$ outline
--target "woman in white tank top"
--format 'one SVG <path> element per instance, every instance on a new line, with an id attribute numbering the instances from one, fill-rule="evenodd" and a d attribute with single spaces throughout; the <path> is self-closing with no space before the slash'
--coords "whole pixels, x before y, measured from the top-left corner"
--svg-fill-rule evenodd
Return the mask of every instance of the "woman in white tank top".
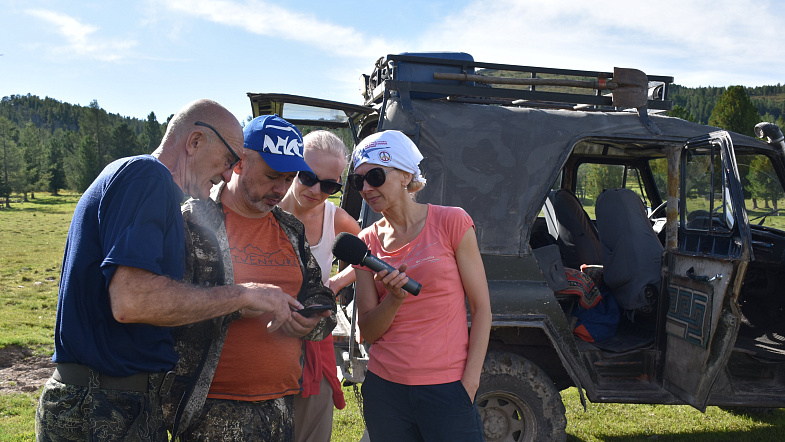
<path id="1" fill-rule="evenodd" d="M 314 174 L 300 173 L 279 205 L 283 209 L 293 214 L 304 224 L 307 238 L 311 251 L 321 267 L 323 283 L 335 293 L 355 281 L 354 271 L 351 266 L 331 278 L 333 256 L 332 251 L 333 240 L 338 233 L 347 232 L 356 235 L 361 231 L 358 223 L 344 210 L 326 199 L 341 189 L 342 176 L 347 164 L 347 148 L 340 139 L 329 131 L 314 131 L 304 137 L 304 158 Z M 329 441 L 332 429 L 333 404 L 341 410 L 345 404 L 338 379 L 332 337 L 319 342 L 304 341 L 306 354 L 302 380 L 303 392 L 295 397 L 295 442 Z"/>

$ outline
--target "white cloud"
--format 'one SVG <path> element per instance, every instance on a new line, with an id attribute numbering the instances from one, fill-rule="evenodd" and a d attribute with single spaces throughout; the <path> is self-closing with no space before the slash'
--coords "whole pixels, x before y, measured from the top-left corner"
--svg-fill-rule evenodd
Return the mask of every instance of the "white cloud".
<path id="1" fill-rule="evenodd" d="M 785 18 L 785 12 L 780 5 L 769 1 L 749 0 L 701 0 L 697 1 L 665 0 L 656 3 L 621 1 L 590 2 L 575 0 L 549 0 L 527 1 L 503 0 L 477 0 L 448 17 L 419 37 L 420 50 L 457 50 L 471 53 L 479 61 L 537 66 L 609 71 L 615 66 L 634 67 L 655 75 L 673 75 L 680 84 L 693 83 L 711 73 L 715 84 L 737 84 L 750 78 L 749 73 L 766 71 L 773 76 L 785 71 L 785 46 L 778 26 Z"/>
<path id="2" fill-rule="evenodd" d="M 325 22 L 311 15 L 286 9 L 275 4 L 258 0 L 250 0 L 243 3 L 229 0 L 170 0 L 161 6 L 177 12 L 199 17 L 216 23 L 239 28 L 251 33 L 298 42 L 326 51 L 336 56 L 370 58 L 384 54 L 389 45 L 383 39 L 367 36 L 350 27 Z"/>
<path id="3" fill-rule="evenodd" d="M 384 54 L 405 51 L 461 51 L 471 53 L 476 60 L 497 63 L 607 71 L 617 66 L 638 68 L 650 74 L 674 76 L 677 83 L 691 86 L 776 83 L 785 70 L 785 46 L 777 26 L 785 17 L 785 11 L 772 1 L 750 0 L 664 0 L 658 3 L 611 0 L 600 3 L 577 0 L 476 0 L 416 33 L 395 34 L 380 11 L 372 16 L 378 21 L 381 36 L 367 35 L 350 26 L 326 22 L 311 14 L 292 10 L 263 0 L 171 0 L 160 6 L 170 10 L 260 35 L 296 42 L 319 49 L 330 55 L 353 58 L 364 65 Z"/>
<path id="4" fill-rule="evenodd" d="M 77 19 L 65 14 L 49 10 L 37 9 L 29 9 L 24 12 L 38 18 L 54 26 L 54 30 L 63 36 L 66 44 L 62 45 L 49 45 L 47 49 L 52 54 L 66 57 L 77 56 L 105 61 L 117 61 L 126 57 L 130 49 L 137 44 L 132 40 L 105 40 L 97 35 L 99 28 L 81 22 Z"/>

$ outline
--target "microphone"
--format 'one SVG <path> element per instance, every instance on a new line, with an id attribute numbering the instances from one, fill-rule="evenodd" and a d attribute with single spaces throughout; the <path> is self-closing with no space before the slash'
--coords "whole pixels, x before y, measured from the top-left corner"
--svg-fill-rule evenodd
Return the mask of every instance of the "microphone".
<path id="1" fill-rule="evenodd" d="M 357 237 L 347 232 L 341 232 L 336 236 L 333 246 L 333 255 L 344 261 L 354 265 L 363 265 L 377 272 L 384 270 L 391 272 L 397 269 L 370 253 L 367 247 L 363 241 Z M 401 288 L 415 296 L 419 294 L 422 285 L 409 277 L 409 281 Z"/>

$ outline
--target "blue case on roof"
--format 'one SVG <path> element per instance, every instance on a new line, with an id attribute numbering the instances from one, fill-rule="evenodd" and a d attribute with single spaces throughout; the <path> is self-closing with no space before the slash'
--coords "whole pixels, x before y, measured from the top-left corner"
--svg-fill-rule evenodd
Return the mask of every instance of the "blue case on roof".
<path id="1" fill-rule="evenodd" d="M 435 83 L 453 85 L 460 85 L 462 82 L 455 80 L 436 80 L 432 77 L 434 72 L 447 73 L 463 73 L 462 67 L 454 65 L 445 65 L 399 61 L 396 67 L 393 75 L 396 80 L 429 83 Z M 406 52 L 397 55 L 418 57 L 435 58 L 439 58 L 449 60 L 456 60 L 473 62 L 474 60 L 470 54 L 462 52 L 426 52 L 412 53 Z M 426 99 L 441 98 L 445 96 L 444 94 L 429 93 L 423 92 L 411 92 L 411 98 L 416 99 Z M 474 74 L 474 68 L 470 67 L 466 73 L 471 75 Z M 474 85 L 474 82 L 465 82 L 469 85 Z"/>

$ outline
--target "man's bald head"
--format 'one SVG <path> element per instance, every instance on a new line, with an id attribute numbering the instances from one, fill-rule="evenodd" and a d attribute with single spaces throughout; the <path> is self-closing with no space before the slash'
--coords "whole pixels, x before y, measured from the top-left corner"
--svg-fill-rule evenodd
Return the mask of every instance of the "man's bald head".
<path id="1" fill-rule="evenodd" d="M 184 106 L 170 120 L 165 134 L 158 148 L 153 154 L 170 170 L 177 185 L 186 193 L 194 197 L 203 198 L 208 197 L 211 186 L 231 177 L 232 165 L 238 161 L 243 152 L 243 134 L 241 125 L 231 112 L 217 102 L 207 99 L 199 99 Z"/>
<path id="2" fill-rule="evenodd" d="M 190 134 L 196 121 L 201 121 L 209 124 L 215 128 L 226 137 L 239 137 L 240 141 L 240 145 L 242 145 L 242 130 L 237 120 L 232 113 L 220 104 L 215 101 L 208 99 L 199 99 L 185 105 L 176 113 L 168 123 L 166 133 L 162 140 L 162 145 L 170 143 L 174 143 Z"/>

